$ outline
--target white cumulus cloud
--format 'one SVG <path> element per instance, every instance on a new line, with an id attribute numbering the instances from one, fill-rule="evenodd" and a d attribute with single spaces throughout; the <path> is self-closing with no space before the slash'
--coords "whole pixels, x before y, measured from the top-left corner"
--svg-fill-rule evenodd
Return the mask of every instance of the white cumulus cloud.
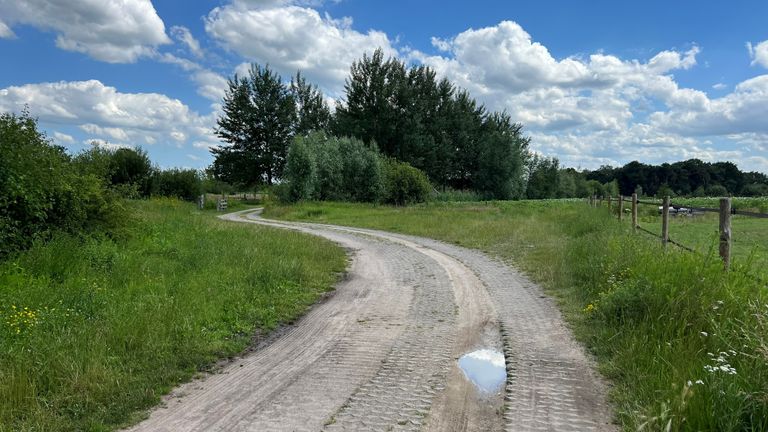
<path id="1" fill-rule="evenodd" d="M 202 96 L 216 103 L 220 103 L 224 97 L 228 82 L 226 78 L 217 73 L 207 70 L 200 70 L 193 74 L 193 79 L 198 86 L 198 93 Z"/>
<path id="2" fill-rule="evenodd" d="M 747 46 L 750 56 L 752 60 L 752 65 L 760 65 L 768 69 L 768 40 L 756 44 L 755 46 L 748 42 Z"/>
<path id="3" fill-rule="evenodd" d="M 492 110 L 506 110 L 514 121 L 522 122 L 532 138 L 532 149 L 545 154 L 559 156 L 566 165 L 593 168 L 603 164 L 619 165 L 634 160 L 661 162 L 696 157 L 706 160 L 743 160 L 748 167 L 756 161 L 750 153 L 765 152 L 768 121 L 768 75 L 759 76 L 736 85 L 733 92 L 714 100 L 703 90 L 680 87 L 673 73 L 695 68 L 701 48 L 694 44 L 684 50 L 664 50 L 644 59 L 627 59 L 601 52 L 555 59 L 546 46 L 536 41 L 517 23 L 504 21 L 494 26 L 467 30 L 449 38 L 431 40 L 438 53 L 431 55 L 416 51 L 409 51 L 409 59 L 433 67 L 441 77 L 446 77 L 469 91 Z M 754 63 L 762 64 L 763 52 L 768 53 L 768 42 L 749 47 Z M 715 89 L 723 90 L 728 86 L 716 85 Z"/>
<path id="4" fill-rule="evenodd" d="M 216 142 L 212 132 L 214 121 L 213 115 L 202 116 L 191 110 L 180 101 L 158 93 L 123 93 L 96 80 L 31 84 L 0 89 L 0 111 L 19 112 L 27 105 L 32 115 L 47 123 L 76 126 L 96 139 L 109 141 L 116 140 L 133 144 L 155 143 L 180 147 L 190 141 Z"/>
<path id="5" fill-rule="evenodd" d="M 66 0 L 0 0 L 0 15 L 6 25 L 0 25 L 0 35 L 7 33 L 14 24 L 26 24 L 56 33 L 56 45 L 65 50 L 82 52 L 98 60 L 114 63 L 134 62 L 139 57 L 151 54 L 157 46 L 171 42 L 165 32 L 164 23 L 157 14 L 150 0 L 101 0 L 74 1 Z"/>
<path id="6" fill-rule="evenodd" d="M 334 19 L 328 16 L 322 16 L 314 9 L 292 5 L 283 5 L 279 2 L 236 2 L 231 4 L 213 9 L 205 19 L 205 27 L 208 34 L 229 50 L 237 53 L 249 61 L 267 63 L 283 75 L 290 75 L 299 70 L 330 93 L 339 93 L 352 63 L 362 57 L 364 53 L 371 53 L 378 48 L 382 48 L 386 55 L 397 55 L 387 35 L 383 32 L 372 30 L 363 33 L 353 29 L 351 19 Z"/>
<path id="7" fill-rule="evenodd" d="M 768 124 L 765 120 L 768 116 L 768 75 L 761 75 L 738 84 L 733 92 L 717 99 L 705 99 L 702 110 L 682 109 L 674 106 L 670 111 L 654 113 L 651 117 L 651 124 L 665 130 L 673 131 L 682 134 L 695 136 L 710 135 L 725 135 L 743 133 L 757 133 L 768 134 Z"/>

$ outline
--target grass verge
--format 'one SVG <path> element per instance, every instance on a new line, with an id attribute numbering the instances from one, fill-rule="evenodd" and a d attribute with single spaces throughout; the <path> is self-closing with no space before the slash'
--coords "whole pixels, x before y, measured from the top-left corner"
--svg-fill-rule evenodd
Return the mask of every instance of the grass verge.
<path id="1" fill-rule="evenodd" d="M 625 430 L 742 431 L 768 430 L 768 305 L 765 286 L 739 272 L 724 273 L 716 256 L 692 254 L 671 248 L 664 252 L 656 239 L 631 234 L 628 224 L 620 224 L 604 209 L 591 209 L 582 203 L 556 201 L 482 203 L 434 203 L 406 208 L 332 203 L 305 203 L 292 206 L 270 206 L 264 215 L 270 217 L 376 228 L 435 238 L 486 251 L 514 263 L 554 294 L 578 338 L 597 356 L 602 372 L 615 383 L 611 391 L 618 421 Z"/>
<path id="2" fill-rule="evenodd" d="M 768 278 L 768 219 L 762 219 L 736 215 L 731 218 L 732 248 L 731 252 L 733 265 L 757 273 L 763 272 L 763 277 Z M 670 217 L 670 238 L 705 255 L 716 254 L 719 240 L 719 218 L 717 214 L 708 213 L 703 215 Z M 644 215 L 638 223 L 645 228 L 660 235 L 662 224 L 660 215 Z"/>
<path id="3" fill-rule="evenodd" d="M 136 413 L 156 404 L 162 394 L 223 358 L 237 354 L 247 346 L 256 332 L 266 332 L 299 316 L 335 283 L 346 262 L 343 251 L 328 241 L 294 232 L 222 222 L 194 209 L 193 205 L 171 200 L 134 201 L 125 239 L 59 237 L 0 264 L 0 431 L 107 431 L 136 420 Z"/>

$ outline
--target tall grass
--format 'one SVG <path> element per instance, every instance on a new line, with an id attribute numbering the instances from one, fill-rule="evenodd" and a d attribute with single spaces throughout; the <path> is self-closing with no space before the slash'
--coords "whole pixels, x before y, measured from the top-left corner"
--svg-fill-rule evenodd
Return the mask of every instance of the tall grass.
<path id="1" fill-rule="evenodd" d="M 241 352 L 253 336 L 296 318 L 333 284 L 346 262 L 342 250 L 324 240 L 295 233 L 223 222 L 195 210 L 193 205 L 171 200 L 135 201 L 126 239 L 59 237 L 0 264 L 0 431 L 29 431 L 108 430 L 136 419 L 136 412 L 156 404 L 162 394 L 220 359 Z"/>
<path id="2" fill-rule="evenodd" d="M 611 392 L 618 421 L 625 430 L 744 431 L 768 430 L 768 303 L 764 286 L 740 272 L 724 273 L 716 256 L 691 254 L 671 248 L 664 251 L 656 239 L 632 234 L 627 224 L 620 224 L 604 209 L 593 209 L 581 203 L 552 201 L 445 204 L 436 203 L 406 208 L 358 205 L 308 203 L 291 207 L 268 208 L 267 215 L 290 219 L 319 221 L 385 229 L 440 239 L 487 251 L 513 262 L 554 294 L 578 338 L 597 356 L 602 372 L 614 382 Z"/>

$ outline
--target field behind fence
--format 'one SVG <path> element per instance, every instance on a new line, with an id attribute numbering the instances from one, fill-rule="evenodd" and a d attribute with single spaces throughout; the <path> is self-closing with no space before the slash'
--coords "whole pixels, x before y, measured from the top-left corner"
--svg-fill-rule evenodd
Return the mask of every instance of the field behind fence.
<path id="1" fill-rule="evenodd" d="M 751 274 L 760 275 L 762 280 L 768 279 L 768 198 L 677 198 L 673 201 L 667 196 L 663 200 L 641 199 L 634 195 L 630 197 L 592 197 L 588 200 L 592 206 L 605 207 L 616 214 L 619 220 L 629 222 L 635 231 L 658 237 L 664 247 L 675 247 L 707 256 L 718 256 L 722 259 L 725 270 L 734 267 Z"/>

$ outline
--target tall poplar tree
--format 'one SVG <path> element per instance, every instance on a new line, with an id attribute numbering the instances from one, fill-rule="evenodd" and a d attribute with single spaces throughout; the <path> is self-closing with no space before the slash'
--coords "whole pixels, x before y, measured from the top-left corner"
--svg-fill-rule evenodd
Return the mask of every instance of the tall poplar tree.
<path id="1" fill-rule="evenodd" d="M 320 131 L 328 128 L 331 115 L 322 93 L 316 86 L 306 81 L 300 71 L 291 79 L 290 90 L 296 105 L 296 121 L 294 133 L 298 136 L 303 136 L 313 131 Z"/>
<path id="2" fill-rule="evenodd" d="M 211 151 L 215 157 L 213 171 L 220 179 L 233 183 L 252 185 L 263 183 L 270 185 L 282 175 L 288 147 L 292 138 L 296 116 L 295 99 L 279 75 L 268 68 L 252 64 L 247 77 L 230 79 L 223 101 L 223 116 L 217 120 L 216 135 L 231 146 L 215 148 Z"/>

